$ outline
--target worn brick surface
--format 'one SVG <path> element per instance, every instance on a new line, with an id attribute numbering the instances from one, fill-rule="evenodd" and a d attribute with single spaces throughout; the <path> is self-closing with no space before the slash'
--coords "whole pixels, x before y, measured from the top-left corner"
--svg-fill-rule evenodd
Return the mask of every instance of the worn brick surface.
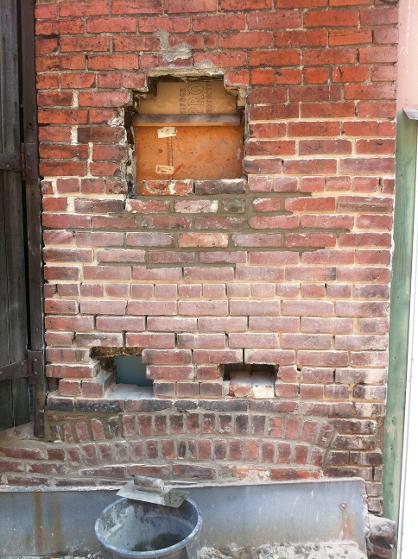
<path id="1" fill-rule="evenodd" d="M 77 402 L 88 396 L 105 403 L 112 387 L 89 352 L 92 347 L 130 347 L 142 352 L 154 381 L 155 397 L 219 399 L 228 415 L 233 414 L 234 399 L 224 400 L 219 366 L 226 363 L 269 363 L 279 366 L 274 401 L 254 401 L 266 417 L 261 438 L 240 442 L 232 429 L 216 446 L 210 436 L 220 433 L 223 419 L 209 410 L 199 415 L 197 432 L 212 434 L 194 444 L 187 428 L 172 441 L 149 438 L 129 448 L 126 460 L 119 466 L 115 446 L 100 450 L 99 439 L 141 437 L 146 418 L 134 407 L 100 424 L 59 413 L 49 415 L 50 437 L 62 440 L 63 454 L 77 465 L 69 475 L 111 477 L 158 470 L 163 475 L 216 477 L 244 475 L 246 465 L 275 480 L 293 476 L 362 475 L 379 496 L 381 463 L 370 464 L 380 452 L 381 422 L 384 412 L 393 198 L 396 35 L 397 8 L 366 0 L 359 3 L 279 2 L 260 0 L 141 1 L 95 0 L 90 2 L 37 0 L 36 14 L 38 91 L 45 252 L 47 375 L 60 380 L 59 393 Z M 148 71 L 157 69 L 169 74 L 198 67 L 201 71 L 217 69 L 229 88 L 240 88 L 245 97 L 248 126 L 244 163 L 245 181 L 141 181 L 136 192 L 131 192 L 131 152 L 123 118 L 137 91 L 144 90 Z M 38 476 L 71 469 L 69 463 L 22 467 L 12 457 L 2 458 L 1 470 L 15 471 L 8 481 L 19 483 L 21 468 Z M 313 443 L 309 425 L 317 420 L 337 433 L 331 442 Z M 371 435 L 357 431 L 361 422 L 379 425 Z M 71 445 L 93 442 L 76 459 Z M 159 420 L 152 412 L 148 417 L 153 430 Z M 297 414 L 297 423 L 288 420 L 286 413 Z M 251 434 L 262 423 L 255 419 Z"/>

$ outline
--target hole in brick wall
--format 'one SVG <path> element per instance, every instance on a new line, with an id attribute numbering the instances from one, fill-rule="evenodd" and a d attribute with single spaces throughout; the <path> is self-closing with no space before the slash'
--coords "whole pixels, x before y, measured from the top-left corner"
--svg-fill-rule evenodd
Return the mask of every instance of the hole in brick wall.
<path id="1" fill-rule="evenodd" d="M 146 365 L 142 362 L 141 350 L 137 348 L 118 348 L 112 347 L 108 348 L 100 347 L 95 347 L 91 349 L 90 355 L 100 363 L 100 368 L 104 371 L 112 373 L 112 377 L 111 382 L 114 390 L 128 385 L 131 387 L 138 387 L 150 395 L 152 394 L 153 380 L 147 377 L 146 372 Z"/>
<path id="2" fill-rule="evenodd" d="M 223 393 L 232 397 L 245 398 L 274 398 L 275 394 L 275 383 L 277 376 L 278 369 L 275 365 L 261 364 L 252 365 L 244 364 L 225 364 L 222 369 L 223 383 Z"/>
<path id="3" fill-rule="evenodd" d="M 124 384 L 135 385 L 141 387 L 153 387 L 153 381 L 146 376 L 146 366 L 142 361 L 141 356 L 135 356 L 125 355 L 123 356 L 114 357 L 114 364 L 116 375 L 116 384 Z"/>
<path id="4" fill-rule="evenodd" d="M 242 174 L 243 140 L 243 112 L 238 106 L 238 96 L 226 90 L 222 78 L 177 78 L 167 76 L 158 78 L 150 79 L 149 93 L 140 98 L 137 113 L 132 122 L 135 140 L 136 172 L 139 193 L 141 194 L 141 180 L 179 180 L 188 179 L 205 180 L 241 178 Z"/>

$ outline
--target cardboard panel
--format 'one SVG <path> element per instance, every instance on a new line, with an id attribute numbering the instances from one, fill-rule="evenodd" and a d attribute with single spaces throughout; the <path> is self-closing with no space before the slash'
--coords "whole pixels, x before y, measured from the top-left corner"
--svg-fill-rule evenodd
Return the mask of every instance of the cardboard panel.
<path id="1" fill-rule="evenodd" d="M 150 94 L 140 102 L 139 111 L 140 114 L 211 114 L 236 113 L 236 97 L 226 92 L 222 80 L 215 80 L 210 80 L 168 81 L 157 81 L 157 91 L 155 96 Z"/>

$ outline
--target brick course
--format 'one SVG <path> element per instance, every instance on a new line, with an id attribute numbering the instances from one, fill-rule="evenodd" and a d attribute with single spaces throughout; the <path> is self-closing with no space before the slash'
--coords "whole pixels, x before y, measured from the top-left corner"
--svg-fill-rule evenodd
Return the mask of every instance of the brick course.
<path id="1" fill-rule="evenodd" d="M 59 380 L 59 396 L 50 396 L 49 437 L 61 439 L 62 459 L 78 454 L 64 470 L 75 478 L 124 476 L 135 471 L 155 471 L 180 476 L 224 477 L 260 475 L 272 479 L 334 475 L 361 475 L 371 488 L 370 507 L 380 511 L 381 431 L 384 414 L 393 197 L 396 37 L 397 8 L 366 1 L 324 4 L 313 0 L 294 3 L 265 0 L 199 0 L 140 0 L 37 1 L 36 12 L 38 92 L 44 235 L 47 376 Z M 245 92 L 248 124 L 243 181 L 143 181 L 133 192 L 132 154 L 123 120 L 138 91 L 146 88 L 148 72 L 194 72 L 223 74 L 226 87 Z M 250 425 L 243 441 L 236 430 L 222 431 L 220 411 L 205 423 L 205 410 L 199 402 L 195 426 L 144 435 L 141 421 L 156 428 L 176 415 L 142 414 L 126 401 L 113 417 L 95 419 L 84 398 L 97 398 L 97 404 L 109 402 L 112 379 L 90 354 L 91 347 L 137 348 L 149 366 L 156 398 L 188 398 L 218 398 L 233 424 L 235 399 L 223 399 L 219 365 L 226 363 L 265 363 L 277 365 L 276 396 L 267 412 L 243 413 Z M 59 475 L 64 465 L 49 458 L 47 442 L 39 464 L 24 463 L 24 474 Z M 320 424 L 334 433 L 331 442 L 306 441 L 293 430 Z M 55 399 L 62 397 L 75 412 L 53 411 Z M 20 473 L 7 474 L 9 483 L 19 483 Z M 214 430 L 205 437 L 205 424 Z"/>

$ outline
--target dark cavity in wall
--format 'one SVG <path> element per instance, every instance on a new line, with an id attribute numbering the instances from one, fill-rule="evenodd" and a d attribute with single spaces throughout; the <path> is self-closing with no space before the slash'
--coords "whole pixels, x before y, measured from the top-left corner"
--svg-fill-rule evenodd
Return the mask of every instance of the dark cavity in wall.
<path id="1" fill-rule="evenodd" d="M 153 381 L 146 376 L 146 365 L 142 362 L 141 349 L 135 348 L 109 348 L 95 347 L 91 349 L 91 357 L 98 361 L 102 370 L 112 372 L 115 384 L 124 384 L 135 385 L 139 387 L 153 387 Z"/>

